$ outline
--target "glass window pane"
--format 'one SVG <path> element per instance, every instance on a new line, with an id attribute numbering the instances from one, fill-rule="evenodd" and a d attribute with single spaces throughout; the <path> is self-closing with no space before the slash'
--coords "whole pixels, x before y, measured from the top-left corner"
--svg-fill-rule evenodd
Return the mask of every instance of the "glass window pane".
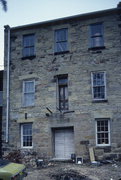
<path id="1" fill-rule="evenodd" d="M 95 25 L 91 25 L 91 35 L 96 36 L 103 34 L 102 33 L 102 24 L 93 24 Z"/>
<path id="2" fill-rule="evenodd" d="M 69 78 L 65 77 L 60 78 L 59 76 L 58 80 L 58 84 L 59 98 L 59 107 L 61 110 L 68 109 L 68 86 L 67 81 L 68 83 L 68 79 Z"/>
<path id="3" fill-rule="evenodd" d="M 98 24 L 94 24 L 90 26 L 91 30 L 91 40 L 90 38 L 91 47 L 97 47 L 104 46 L 103 33 L 103 27 L 102 23 Z"/>
<path id="4" fill-rule="evenodd" d="M 23 138 L 22 136 L 23 140 L 23 145 L 24 147 L 28 146 L 32 146 L 32 124 L 28 123 L 30 124 L 23 124 L 22 127 L 22 131 L 23 129 L 22 134 Z"/>
<path id="5" fill-rule="evenodd" d="M 27 81 L 29 82 L 24 82 L 24 92 L 29 93 L 30 92 L 34 92 L 34 82 L 30 81 L 31 82 Z"/>
<path id="6" fill-rule="evenodd" d="M 67 51 L 67 42 L 59 42 L 57 43 L 56 44 L 56 48 L 57 52 L 66 51 Z"/>
<path id="7" fill-rule="evenodd" d="M 29 56 L 33 56 L 34 55 L 34 51 L 35 37 L 34 35 L 25 35 L 27 36 L 23 36 L 23 55 L 24 57 Z"/>
<path id="8" fill-rule="evenodd" d="M 103 46 L 103 38 L 101 37 L 95 37 L 93 38 L 92 39 L 92 46 L 95 47 Z"/>
<path id="9" fill-rule="evenodd" d="M 56 42 L 63 41 L 67 41 L 67 29 L 60 29 L 55 31 L 56 35 Z"/>
<path id="10" fill-rule="evenodd" d="M 109 144 L 109 135 L 108 128 L 109 130 L 108 124 L 108 120 L 99 120 L 101 121 L 97 121 L 97 140 L 98 144 Z"/>
<path id="11" fill-rule="evenodd" d="M 34 94 L 32 93 L 28 93 L 30 94 L 25 94 L 24 97 L 24 104 L 25 106 L 29 106 L 34 104 Z"/>
<path id="12" fill-rule="evenodd" d="M 55 33 L 55 50 L 56 52 L 60 52 L 67 51 L 67 47 L 68 49 L 67 44 L 67 29 L 58 29 L 60 30 L 56 30 Z"/>
<path id="13" fill-rule="evenodd" d="M 64 77 L 58 79 L 58 84 L 61 85 L 67 84 L 68 80 L 67 77 L 63 78 Z"/>

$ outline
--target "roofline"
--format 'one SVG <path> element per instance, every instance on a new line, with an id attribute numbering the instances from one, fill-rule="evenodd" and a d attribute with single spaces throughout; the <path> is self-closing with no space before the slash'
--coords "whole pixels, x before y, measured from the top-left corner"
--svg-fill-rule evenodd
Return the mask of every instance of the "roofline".
<path id="1" fill-rule="evenodd" d="M 57 23 L 64 21 L 76 19 L 80 18 L 78 19 L 84 19 L 89 17 L 92 18 L 93 16 L 106 15 L 108 14 L 117 12 L 120 8 L 111 8 L 113 9 L 109 9 L 97 11 L 87 13 L 75 15 L 61 18 L 59 18 L 51 20 L 44 21 L 36 23 L 35 23 L 24 25 L 13 27 L 9 28 L 14 31 L 15 30 L 22 29 L 26 29 L 32 27 L 36 27 L 38 26 L 51 24 L 55 23 L 59 22 Z M 9 26 L 7 25 L 3 27 L 5 27 L 5 28 Z"/>

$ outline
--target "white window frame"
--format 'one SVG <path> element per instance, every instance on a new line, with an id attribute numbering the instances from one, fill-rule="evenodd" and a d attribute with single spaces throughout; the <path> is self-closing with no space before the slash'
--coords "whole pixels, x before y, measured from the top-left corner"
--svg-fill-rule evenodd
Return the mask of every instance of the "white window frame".
<path id="1" fill-rule="evenodd" d="M 91 78 L 92 92 L 92 99 L 95 101 L 100 101 L 107 100 L 107 93 L 106 80 L 106 72 L 104 71 L 94 71 L 96 72 L 91 72 Z M 104 91 L 105 97 L 103 98 L 94 98 L 94 91 L 93 87 L 95 87 L 93 84 L 93 74 L 97 74 L 95 73 L 99 74 L 97 73 L 103 73 L 104 75 L 104 84 L 105 90 Z"/>
<path id="2" fill-rule="evenodd" d="M 110 118 L 96 118 L 95 120 L 95 124 L 96 138 L 96 146 L 102 147 L 106 146 L 110 146 L 111 144 L 111 137 L 110 139 L 111 134 L 110 129 L 111 131 L 111 122 Z M 98 144 L 98 138 L 97 134 L 98 134 L 97 126 L 97 122 L 100 121 L 104 121 L 107 120 L 108 122 L 108 131 L 104 131 L 104 133 L 107 132 L 108 134 L 108 139 L 109 143 L 108 144 L 102 143 L 104 144 Z M 100 131 L 100 133 L 101 133 L 101 132 Z M 102 133 L 103 133 L 103 132 L 102 131 Z"/>
<path id="3" fill-rule="evenodd" d="M 32 149 L 33 147 L 33 132 L 32 135 L 32 146 L 23 146 L 23 126 L 27 124 L 31 124 L 32 127 L 32 123 L 23 123 L 23 125 L 22 123 L 20 127 L 21 129 L 21 148 L 25 148 Z"/>
<path id="4" fill-rule="evenodd" d="M 22 99 L 24 108 L 25 107 L 34 106 L 35 104 L 35 80 L 24 80 L 23 83 L 23 98 Z M 30 94 L 28 93 L 33 93 L 34 95 L 34 102 L 30 105 L 26 105 L 25 102 L 25 94 Z M 24 90 L 25 90 L 25 84 L 26 82 L 29 83 L 33 82 L 34 84 L 34 88 L 33 92 L 26 93 Z"/>

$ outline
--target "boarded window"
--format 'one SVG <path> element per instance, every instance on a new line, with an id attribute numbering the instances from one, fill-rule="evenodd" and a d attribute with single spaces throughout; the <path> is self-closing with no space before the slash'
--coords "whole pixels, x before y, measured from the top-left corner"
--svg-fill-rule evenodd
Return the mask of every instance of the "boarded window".
<path id="1" fill-rule="evenodd" d="M 35 54 L 35 35 L 33 34 L 29 35 L 24 35 L 23 38 L 23 57 L 25 57 L 34 56 Z"/>
<path id="2" fill-rule="evenodd" d="M 62 29 L 60 29 L 55 31 L 55 51 L 56 53 L 60 52 L 64 52 L 68 50 L 68 29 L 66 28 Z"/>
<path id="3" fill-rule="evenodd" d="M 91 48 L 96 47 L 100 47 L 104 46 L 104 42 L 103 31 L 103 27 L 102 23 L 97 23 L 99 24 L 94 24 L 90 25 L 90 46 Z"/>

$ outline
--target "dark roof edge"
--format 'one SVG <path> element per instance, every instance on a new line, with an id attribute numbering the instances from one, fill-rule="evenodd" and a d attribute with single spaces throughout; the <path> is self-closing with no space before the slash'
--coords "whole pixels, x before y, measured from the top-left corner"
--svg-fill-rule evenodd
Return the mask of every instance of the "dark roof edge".
<path id="1" fill-rule="evenodd" d="M 12 30 L 16 30 L 26 28 L 32 27 L 36 26 L 45 25 L 58 22 L 65 21 L 73 19 L 83 18 L 81 19 L 88 17 L 95 16 L 93 15 L 97 16 L 95 15 L 101 15 L 110 13 L 114 13 L 118 11 L 118 8 L 111 8 L 113 9 L 109 9 L 97 11 L 87 13 L 75 15 L 61 18 L 54 19 L 52 20 L 44 21 L 36 23 L 35 23 L 24 25 L 13 27 L 9 28 Z"/>

